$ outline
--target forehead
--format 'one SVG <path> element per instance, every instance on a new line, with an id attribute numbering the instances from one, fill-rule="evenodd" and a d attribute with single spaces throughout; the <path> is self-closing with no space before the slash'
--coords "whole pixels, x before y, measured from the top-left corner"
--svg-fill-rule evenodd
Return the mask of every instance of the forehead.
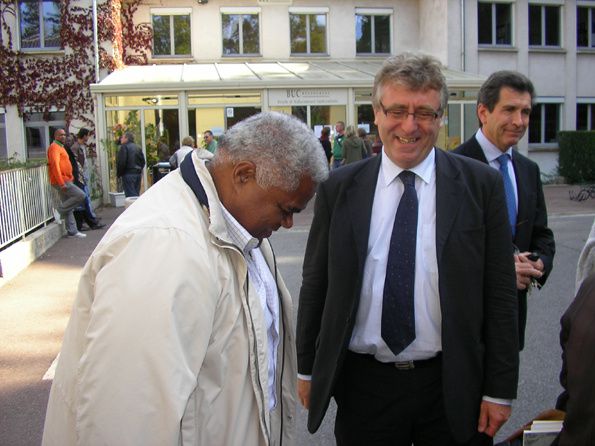
<path id="1" fill-rule="evenodd" d="M 531 96 L 529 92 L 522 92 L 506 86 L 505 86 L 500 89 L 499 94 L 497 105 L 513 104 L 518 105 L 531 107 Z"/>
<path id="2" fill-rule="evenodd" d="M 407 86 L 400 84 L 390 83 L 384 85 L 381 90 L 381 99 L 385 107 L 400 105 L 407 105 L 412 104 L 415 106 L 421 106 L 425 105 L 434 108 L 439 108 L 440 104 L 440 91 L 433 89 L 413 89 Z"/>

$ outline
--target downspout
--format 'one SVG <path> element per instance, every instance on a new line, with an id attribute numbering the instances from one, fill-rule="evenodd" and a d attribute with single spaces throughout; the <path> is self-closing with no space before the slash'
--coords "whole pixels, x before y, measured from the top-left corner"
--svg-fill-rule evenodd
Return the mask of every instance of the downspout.
<path id="1" fill-rule="evenodd" d="M 98 33 L 97 10 L 97 0 L 93 0 L 92 4 L 93 10 L 93 25 L 94 47 L 95 73 L 95 82 L 98 83 L 99 81 L 99 58 L 98 37 Z"/>
<path id="2" fill-rule="evenodd" d="M 465 19 L 465 0 L 460 0 L 461 22 L 461 64 L 460 62 L 461 69 L 464 73 L 466 66 L 465 61 L 466 57 L 465 38 L 466 34 Z"/>

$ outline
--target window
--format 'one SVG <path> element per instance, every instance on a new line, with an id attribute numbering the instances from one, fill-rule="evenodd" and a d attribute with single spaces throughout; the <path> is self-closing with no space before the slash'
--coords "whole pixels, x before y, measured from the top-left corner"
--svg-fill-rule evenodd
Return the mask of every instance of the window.
<path id="1" fill-rule="evenodd" d="M 576 130 L 595 130 L 595 104 L 591 103 L 578 103 L 576 113 Z"/>
<path id="2" fill-rule="evenodd" d="M 24 117 L 27 149 L 27 159 L 38 158 L 45 158 L 47 149 L 52 141 L 53 137 L 54 131 L 60 128 L 65 128 L 65 112 L 51 112 L 46 117 L 45 121 L 42 113 L 29 113 L 25 119 Z"/>
<path id="3" fill-rule="evenodd" d="M 6 130 L 5 115 L 4 111 L 0 111 L 0 160 L 6 160 L 8 157 L 8 151 L 6 135 Z"/>
<path id="4" fill-rule="evenodd" d="M 512 7 L 510 3 L 478 2 L 478 43 L 481 45 L 512 45 Z"/>
<path id="5" fill-rule="evenodd" d="M 191 30 L 190 15 L 189 11 L 165 11 L 155 10 L 152 14 L 153 36 L 153 56 L 189 56 L 191 53 Z"/>
<path id="6" fill-rule="evenodd" d="M 577 47 L 588 48 L 595 48 L 595 8 L 583 7 L 577 7 Z"/>
<path id="7" fill-rule="evenodd" d="M 529 130 L 529 144 L 540 144 L 553 143 L 557 142 L 557 134 L 560 128 L 560 104 L 556 103 L 543 103 L 539 104 L 535 104 L 531 112 Z"/>
<path id="8" fill-rule="evenodd" d="M 61 45 L 60 38 L 61 21 L 60 8 L 60 2 L 57 0 L 18 0 L 20 28 L 20 45 L 22 50 L 31 49 L 59 49 Z"/>
<path id="9" fill-rule="evenodd" d="M 529 5 L 529 45 L 536 46 L 560 46 L 560 8 L 557 6 L 532 5 Z"/>
<path id="10" fill-rule="evenodd" d="M 246 55 L 258 55 L 260 52 L 259 13 L 256 11 L 252 12 L 252 8 L 248 9 L 244 12 L 234 12 L 234 8 L 221 8 L 222 15 L 223 56 Z"/>
<path id="11" fill-rule="evenodd" d="M 327 8 L 323 11 L 309 11 L 300 12 L 302 9 L 294 8 L 290 8 L 289 20 L 290 22 L 291 55 L 310 54 L 327 54 L 327 39 L 326 35 L 327 25 Z"/>
<path id="12" fill-rule="evenodd" d="M 356 9 L 356 52 L 358 55 L 367 54 L 390 54 L 391 50 L 391 11 L 384 10 L 364 9 Z"/>

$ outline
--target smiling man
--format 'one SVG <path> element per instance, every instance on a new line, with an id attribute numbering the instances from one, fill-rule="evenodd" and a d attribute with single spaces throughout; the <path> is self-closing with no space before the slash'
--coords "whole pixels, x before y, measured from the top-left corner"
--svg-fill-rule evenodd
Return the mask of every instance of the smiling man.
<path id="1" fill-rule="evenodd" d="M 552 269 L 555 250 L 554 235 L 547 225 L 547 211 L 542 187 L 540 171 L 537 164 L 513 149 L 524 135 L 529 125 L 529 120 L 535 93 L 534 87 L 529 79 L 520 73 L 512 71 L 499 71 L 492 74 L 481 87 L 478 94 L 477 111 L 480 127 L 476 134 L 456 149 L 456 153 L 476 159 L 500 171 L 504 180 L 507 203 L 507 213 L 511 227 L 512 241 L 516 249 L 514 256 L 517 281 L 519 321 L 519 348 L 523 350 L 527 315 L 527 292 L 534 284 L 540 287 L 544 284 Z"/>
<path id="2" fill-rule="evenodd" d="M 383 145 L 381 155 L 334 170 L 317 192 L 314 217 L 305 254 L 297 324 L 298 394 L 303 405 L 309 409 L 308 430 L 316 432 L 333 396 L 337 404 L 335 434 L 338 445 L 491 445 L 492 437 L 510 415 L 510 400 L 516 397 L 518 366 L 517 314 L 514 269 L 502 179 L 498 173 L 479 162 L 438 150 L 435 145 L 449 96 L 440 63 L 432 57 L 404 54 L 387 59 L 376 76 L 372 96 L 375 119 Z"/>
<path id="3" fill-rule="evenodd" d="M 317 185 L 328 177 L 327 161 L 313 132 L 296 118 L 280 113 L 261 113 L 240 122 L 224 133 L 215 156 L 205 161 L 196 151 L 189 153 L 179 167 L 142 195 L 112 226 L 86 264 L 60 356 L 48 404 L 43 445 L 264 445 L 293 444 L 295 421 L 295 359 L 292 302 L 278 270 L 268 237 L 281 227 L 292 228 L 293 214 L 305 208 Z"/>

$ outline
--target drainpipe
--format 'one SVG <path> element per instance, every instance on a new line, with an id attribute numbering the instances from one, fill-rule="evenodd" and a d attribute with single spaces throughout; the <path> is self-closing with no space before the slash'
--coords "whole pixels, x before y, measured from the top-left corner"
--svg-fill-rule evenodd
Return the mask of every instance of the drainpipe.
<path id="1" fill-rule="evenodd" d="M 98 83 L 99 81 L 99 56 L 98 37 L 98 33 L 97 10 L 97 0 L 92 0 L 93 14 L 93 25 L 94 47 L 95 71 L 95 82 Z"/>
<path id="2" fill-rule="evenodd" d="M 465 60 L 466 56 L 465 41 L 466 30 L 465 23 L 465 0 L 460 0 L 461 22 L 461 64 L 460 62 L 461 69 L 464 73 L 466 67 Z"/>

